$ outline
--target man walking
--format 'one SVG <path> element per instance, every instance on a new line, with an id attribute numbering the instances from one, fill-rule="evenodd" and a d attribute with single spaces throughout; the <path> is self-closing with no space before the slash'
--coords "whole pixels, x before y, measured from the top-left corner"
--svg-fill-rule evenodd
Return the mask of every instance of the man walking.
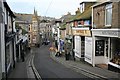
<path id="1" fill-rule="evenodd" d="M 68 60 L 69 60 L 70 56 L 71 47 L 71 43 L 69 39 L 68 41 L 65 42 L 65 59 Z"/>

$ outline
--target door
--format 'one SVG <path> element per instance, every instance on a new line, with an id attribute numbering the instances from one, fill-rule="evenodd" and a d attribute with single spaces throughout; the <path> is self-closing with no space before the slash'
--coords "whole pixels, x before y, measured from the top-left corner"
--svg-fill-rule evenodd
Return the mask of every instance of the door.
<path id="1" fill-rule="evenodd" d="M 95 56 L 104 56 L 104 40 L 96 40 L 95 43 L 96 44 L 95 47 Z"/>
<path id="2" fill-rule="evenodd" d="M 85 52 L 85 37 L 83 36 L 81 36 L 81 57 L 84 58 Z"/>

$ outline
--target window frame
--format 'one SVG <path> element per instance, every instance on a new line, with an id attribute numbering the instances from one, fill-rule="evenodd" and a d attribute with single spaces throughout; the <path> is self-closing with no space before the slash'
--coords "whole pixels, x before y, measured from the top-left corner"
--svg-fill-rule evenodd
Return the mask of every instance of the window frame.
<path id="1" fill-rule="evenodd" d="M 112 24 L 112 15 L 111 18 L 111 23 L 109 25 L 107 22 L 107 10 L 110 10 L 111 8 L 111 16 L 112 14 L 112 3 L 108 3 L 110 4 L 106 4 L 105 9 L 105 27 L 110 27 Z"/>

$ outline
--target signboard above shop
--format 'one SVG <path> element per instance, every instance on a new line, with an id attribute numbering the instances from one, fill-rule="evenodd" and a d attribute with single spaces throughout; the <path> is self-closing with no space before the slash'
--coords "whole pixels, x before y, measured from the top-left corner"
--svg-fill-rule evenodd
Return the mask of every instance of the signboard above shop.
<path id="1" fill-rule="evenodd" d="M 71 31 L 73 31 L 73 35 L 79 36 L 77 35 L 82 36 L 91 36 L 91 30 L 90 32 L 89 28 L 76 28 L 75 30 L 75 28 Z"/>
<path id="2" fill-rule="evenodd" d="M 92 29 L 92 34 L 95 36 L 99 36 L 112 37 L 120 37 L 119 35 L 120 33 L 120 29 Z"/>

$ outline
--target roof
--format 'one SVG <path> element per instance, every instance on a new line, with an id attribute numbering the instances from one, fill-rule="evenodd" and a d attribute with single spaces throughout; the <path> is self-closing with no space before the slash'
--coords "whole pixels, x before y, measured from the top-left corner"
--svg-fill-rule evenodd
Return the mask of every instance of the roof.
<path id="1" fill-rule="evenodd" d="M 32 21 L 32 14 L 25 14 L 19 13 L 15 13 L 16 17 L 16 21 L 28 21 L 26 22 L 31 23 Z"/>
<path id="2" fill-rule="evenodd" d="M 66 28 L 66 23 L 62 23 L 61 25 L 60 23 L 60 30 L 65 30 Z"/>
<path id="3" fill-rule="evenodd" d="M 16 17 L 8 5 L 6 1 L 2 2 L 4 3 L 4 5 L 6 8 L 14 18 Z"/>
<path id="4" fill-rule="evenodd" d="M 92 14 L 92 8 L 90 8 L 86 10 L 77 17 L 76 20 L 86 19 L 90 19 Z"/>
<path id="5" fill-rule="evenodd" d="M 72 17 L 68 22 L 73 22 L 74 21 L 81 20 L 90 19 L 92 14 L 92 8 L 91 7 L 89 8 L 82 13 L 80 13 Z"/>

